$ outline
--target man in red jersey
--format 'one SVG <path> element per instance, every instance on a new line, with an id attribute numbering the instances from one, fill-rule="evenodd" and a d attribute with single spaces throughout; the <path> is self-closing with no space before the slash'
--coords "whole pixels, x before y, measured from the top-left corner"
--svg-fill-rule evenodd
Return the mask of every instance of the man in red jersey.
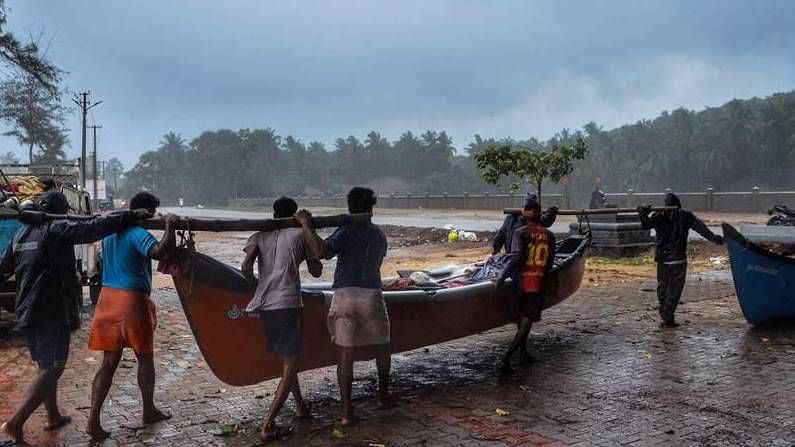
<path id="1" fill-rule="evenodd" d="M 533 323 L 539 321 L 544 303 L 544 279 L 553 266 L 555 246 L 555 236 L 541 223 L 541 205 L 533 198 L 527 198 L 522 213 L 526 225 L 516 228 L 513 234 L 511 252 L 512 257 L 505 269 L 497 281 L 497 287 L 502 288 L 506 278 L 511 277 L 513 285 L 518 290 L 522 304 L 522 317 L 516 334 L 501 362 L 500 368 L 503 373 L 511 372 L 510 360 L 515 350 L 520 349 L 522 361 L 528 363 L 535 359 L 527 353 L 527 340 Z"/>

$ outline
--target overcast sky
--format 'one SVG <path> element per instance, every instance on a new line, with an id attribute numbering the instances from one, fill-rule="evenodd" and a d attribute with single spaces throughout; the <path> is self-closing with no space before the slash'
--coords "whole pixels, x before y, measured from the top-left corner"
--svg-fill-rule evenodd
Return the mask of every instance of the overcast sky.
<path id="1" fill-rule="evenodd" d="M 447 130 L 461 149 L 476 135 L 547 138 L 563 127 L 578 128 L 592 119 L 607 129 L 682 106 L 699 109 L 731 100 L 795 89 L 795 1 L 636 1 L 429 1 L 361 1 L 155 0 L 143 1 L 69 0 L 6 0 L 11 30 L 22 33 L 42 31 L 53 40 L 49 55 L 68 74 L 66 85 L 74 91 L 91 90 L 93 99 L 105 101 L 93 111 L 93 118 L 105 127 L 100 132 L 100 158 L 119 157 L 130 169 L 141 152 L 156 148 L 163 134 L 173 130 L 189 140 L 205 129 L 273 127 L 282 135 L 293 134 L 305 142 L 318 139 L 331 148 L 336 137 L 354 134 L 361 138 L 373 128 L 393 140 L 403 131 Z M 70 157 L 78 155 L 80 141 L 78 113 L 70 119 L 71 137 Z M 15 147 L 14 140 L 4 138 L 5 147 Z"/>

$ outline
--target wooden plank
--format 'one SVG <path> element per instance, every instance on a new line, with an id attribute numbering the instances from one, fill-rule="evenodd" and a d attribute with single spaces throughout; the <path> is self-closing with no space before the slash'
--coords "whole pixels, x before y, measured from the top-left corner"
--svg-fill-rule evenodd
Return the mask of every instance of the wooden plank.
<path id="1" fill-rule="evenodd" d="M 183 230 L 213 232 L 238 231 L 271 231 L 286 228 L 297 228 L 301 226 L 294 218 L 268 219 L 216 219 L 180 217 L 175 226 L 175 230 Z M 312 220 L 316 228 L 338 227 L 370 222 L 372 214 L 342 214 L 329 216 L 313 216 Z M 23 211 L 19 213 L 20 219 L 26 223 L 36 223 L 49 220 L 66 219 L 76 221 L 85 221 L 93 218 L 93 216 L 65 215 L 56 215 L 33 211 Z M 164 218 L 159 216 L 147 220 L 140 223 L 144 228 L 152 230 L 163 230 L 165 226 Z"/>

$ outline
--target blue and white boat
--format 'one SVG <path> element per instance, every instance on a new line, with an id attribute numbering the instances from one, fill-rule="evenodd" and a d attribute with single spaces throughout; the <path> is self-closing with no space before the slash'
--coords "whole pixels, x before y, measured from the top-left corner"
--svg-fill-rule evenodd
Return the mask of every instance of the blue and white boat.
<path id="1" fill-rule="evenodd" d="M 795 259 L 772 252 L 753 242 L 732 226 L 724 223 L 722 227 L 729 254 L 732 274 L 738 299 L 743 313 L 748 322 L 755 325 L 777 320 L 795 319 Z M 771 238 L 754 238 L 752 239 L 774 242 Z"/>

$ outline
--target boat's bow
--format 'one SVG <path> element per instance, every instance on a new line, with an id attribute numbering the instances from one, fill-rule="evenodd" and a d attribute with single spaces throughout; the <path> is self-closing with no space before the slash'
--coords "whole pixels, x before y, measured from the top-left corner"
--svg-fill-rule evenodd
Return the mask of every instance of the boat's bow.
<path id="1" fill-rule="evenodd" d="M 752 324 L 759 324 L 774 320 L 795 318 L 795 259 L 774 253 L 750 241 L 733 227 L 723 223 L 723 234 L 728 248 L 732 274 L 738 299 L 743 313 L 748 322 Z"/>

